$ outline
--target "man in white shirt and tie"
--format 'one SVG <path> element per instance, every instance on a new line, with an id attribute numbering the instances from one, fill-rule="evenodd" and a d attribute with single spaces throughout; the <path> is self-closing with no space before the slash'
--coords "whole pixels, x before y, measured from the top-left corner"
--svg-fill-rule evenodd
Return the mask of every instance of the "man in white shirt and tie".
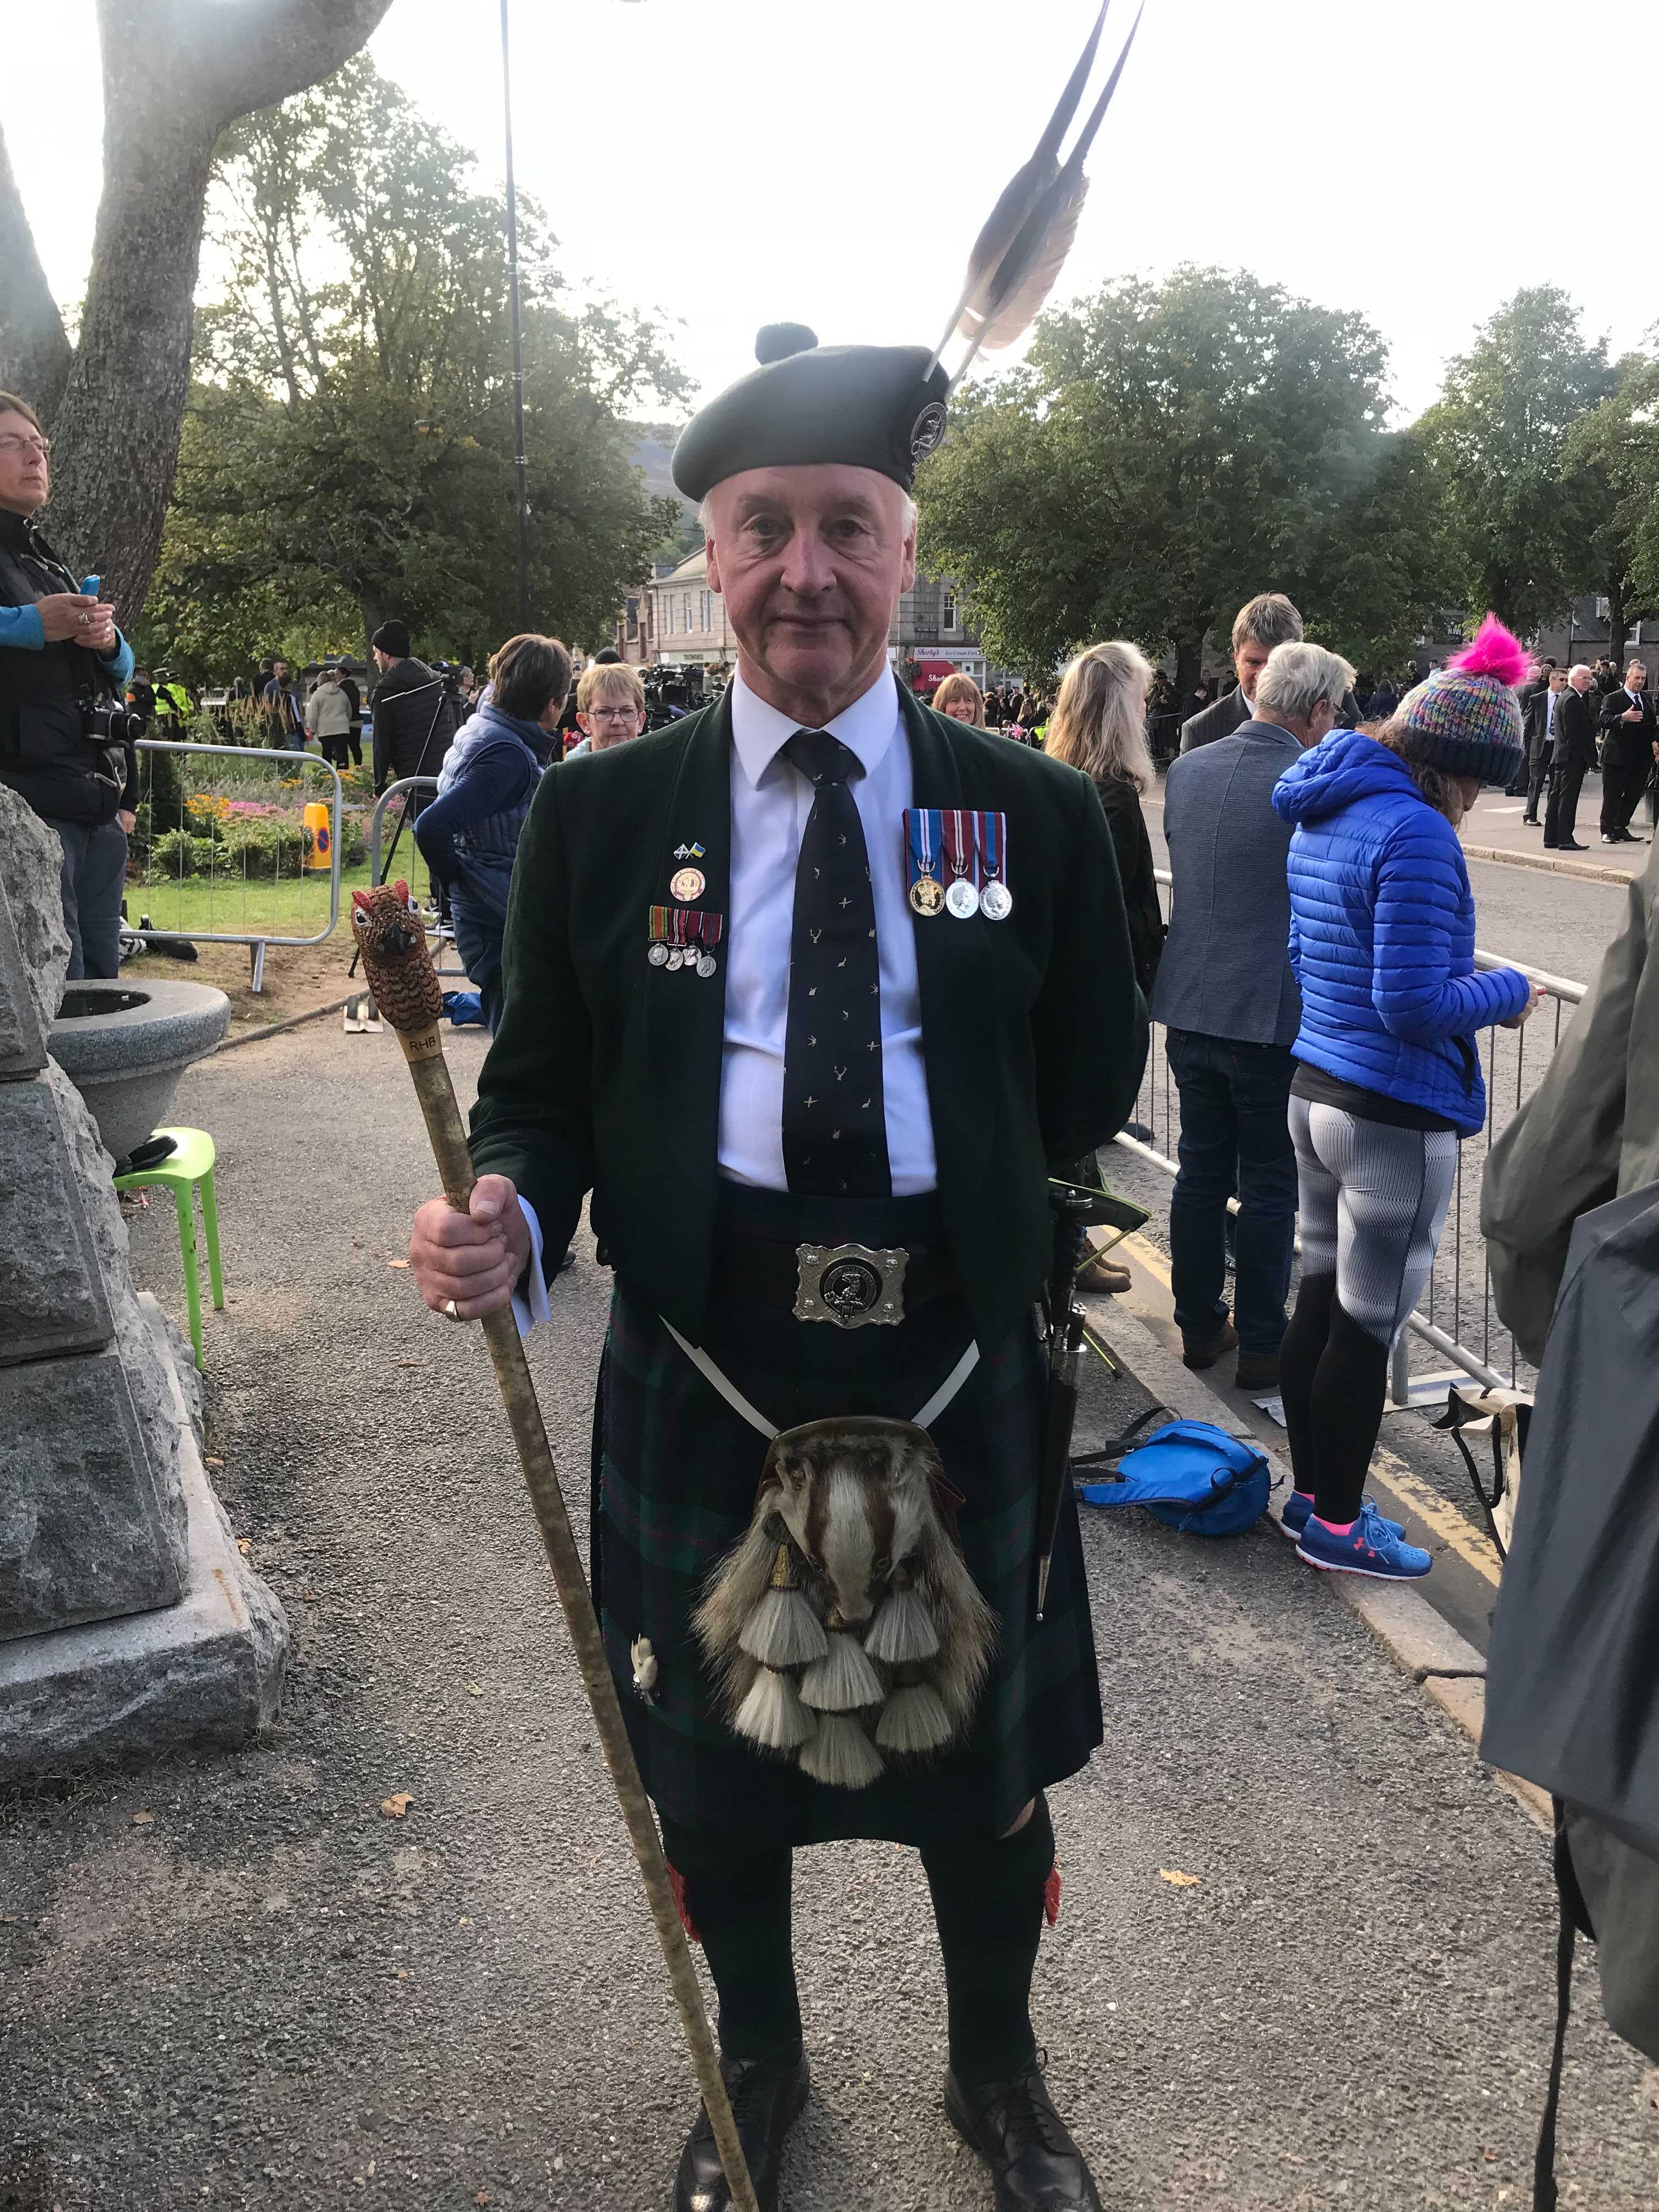
<path id="1" fill-rule="evenodd" d="M 739 644 L 738 675 L 715 707 L 545 776 L 520 842 L 505 949 L 505 1006 L 471 1123 L 477 1186 L 468 1217 L 433 1200 L 416 1214 L 410 1263 L 428 1307 L 466 1321 L 519 1297 L 523 1324 L 548 1311 L 544 1281 L 576 1229 L 585 1193 L 617 1276 L 594 1436 L 594 1591 L 641 1769 L 720 1994 L 722 2062 L 761 2206 L 775 2207 L 783 2144 L 809 2088 L 789 1936 L 794 1849 L 863 1836 L 920 1850 L 940 1933 L 950 2023 L 949 2118 L 992 2170 L 1000 2212 L 1100 2212 L 1085 2160 L 1048 2099 L 1027 2003 L 1055 1860 L 1044 1790 L 1081 1768 L 1103 1733 L 1075 1507 L 1066 1500 L 1042 1620 L 1032 1603 L 1045 1378 L 1029 1317 L 1054 1252 L 1048 1176 L 1109 1138 L 1132 1109 L 1147 1041 L 1109 834 L 1093 785 L 1061 763 L 931 713 L 894 678 L 889 624 L 915 568 L 912 470 L 943 433 L 945 378 L 923 348 L 825 347 L 797 325 L 763 331 L 757 368 L 701 411 L 676 449 L 676 483 L 703 507 L 710 575 Z M 690 1621 L 709 1577 L 746 1535 L 771 1434 L 849 1414 L 923 1425 L 941 1458 L 961 1556 L 996 1620 L 996 1656 L 969 1726 L 925 1759 L 902 1755 L 869 1716 L 830 1715 L 863 1764 L 836 1775 L 807 1741 L 763 1753 L 727 1708 Z M 725 2212 L 731 2201 L 702 2114 L 675 2181 L 675 2212 Z M 905 1560 L 872 1523 L 872 1588 L 907 1589 Z M 810 1601 L 842 1633 L 825 1601 L 821 1533 L 795 1563 Z M 647 1638 L 659 1666 L 652 1702 L 629 1695 L 631 1645 Z"/>
<path id="2" fill-rule="evenodd" d="M 1526 804 L 1522 817 L 1523 823 L 1541 827 L 1540 807 L 1552 763 L 1558 696 L 1567 689 L 1567 672 L 1552 665 L 1546 681 L 1537 685 L 1524 703 L 1523 735 L 1528 775 Z"/>
<path id="3" fill-rule="evenodd" d="M 1659 732 L 1645 664 L 1633 659 L 1626 668 L 1624 686 L 1609 693 L 1601 704 L 1599 719 L 1601 735 L 1602 805 L 1600 826 L 1602 843 L 1640 842 L 1628 827 L 1659 752 Z"/>

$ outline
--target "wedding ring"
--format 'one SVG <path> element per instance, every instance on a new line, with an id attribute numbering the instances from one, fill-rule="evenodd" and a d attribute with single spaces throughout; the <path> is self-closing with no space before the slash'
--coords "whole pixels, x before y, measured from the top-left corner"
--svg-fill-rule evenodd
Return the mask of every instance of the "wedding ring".
<path id="1" fill-rule="evenodd" d="M 442 1310 L 446 1316 L 453 1322 L 461 1322 L 465 1319 L 459 1312 L 456 1301 L 453 1297 L 446 1301 Z"/>
<path id="2" fill-rule="evenodd" d="M 85 627 L 89 626 L 91 618 L 87 613 L 82 612 L 78 617 L 79 626 Z"/>

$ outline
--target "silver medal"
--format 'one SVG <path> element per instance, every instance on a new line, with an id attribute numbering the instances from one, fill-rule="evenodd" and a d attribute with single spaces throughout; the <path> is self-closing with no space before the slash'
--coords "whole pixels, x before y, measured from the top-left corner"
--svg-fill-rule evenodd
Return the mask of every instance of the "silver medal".
<path id="1" fill-rule="evenodd" d="M 667 955 L 666 964 L 671 973 L 678 969 L 684 964 L 685 955 L 683 948 L 677 946 L 670 950 Z"/>
<path id="2" fill-rule="evenodd" d="M 717 963 L 714 955 L 706 951 L 698 957 L 696 965 L 696 971 L 698 976 L 706 980 L 716 973 Z"/>
<path id="3" fill-rule="evenodd" d="M 955 878 L 945 890 L 945 903 L 950 915 L 959 919 L 971 918 L 980 911 L 980 901 L 972 882 L 964 875 Z"/>
<path id="4" fill-rule="evenodd" d="M 649 963 L 654 967 L 661 967 L 668 962 L 670 957 L 668 945 L 659 941 L 652 942 L 648 949 L 647 957 Z"/>
<path id="5" fill-rule="evenodd" d="M 1011 895 L 1006 887 L 1000 879 L 993 879 L 986 884 L 978 901 L 980 911 L 988 918 L 996 921 L 1006 919 L 1011 912 L 1012 902 Z"/>

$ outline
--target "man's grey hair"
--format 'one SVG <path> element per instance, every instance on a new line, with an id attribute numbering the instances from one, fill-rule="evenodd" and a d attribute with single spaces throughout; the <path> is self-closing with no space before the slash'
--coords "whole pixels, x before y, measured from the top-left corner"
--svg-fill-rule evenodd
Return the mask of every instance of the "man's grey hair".
<path id="1" fill-rule="evenodd" d="M 704 497 L 698 508 L 698 520 L 706 538 L 713 536 L 712 493 Z M 905 493 L 902 509 L 903 532 L 908 535 L 915 525 L 919 512 L 914 499 Z"/>
<path id="2" fill-rule="evenodd" d="M 1589 664 L 1579 662 L 1572 665 L 1568 672 L 1569 682 L 1581 675 L 1594 679 L 1595 669 Z"/>
<path id="3" fill-rule="evenodd" d="M 1235 654 L 1247 639 L 1271 650 L 1284 642 L 1302 641 L 1304 634 L 1302 617 L 1292 602 L 1281 592 L 1265 592 L 1257 595 L 1239 610 L 1232 626 L 1231 642 Z"/>
<path id="4" fill-rule="evenodd" d="M 1343 698 L 1355 680 L 1355 668 L 1345 659 L 1317 645 L 1292 640 L 1273 648 L 1257 682 L 1254 702 L 1257 719 L 1271 719 L 1286 726 L 1305 725 L 1322 702 L 1339 710 Z"/>

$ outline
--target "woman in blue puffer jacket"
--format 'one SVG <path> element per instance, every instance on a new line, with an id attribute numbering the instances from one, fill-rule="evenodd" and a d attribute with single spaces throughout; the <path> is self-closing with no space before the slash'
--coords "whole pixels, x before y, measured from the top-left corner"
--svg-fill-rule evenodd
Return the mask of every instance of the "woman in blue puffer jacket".
<path id="1" fill-rule="evenodd" d="M 1273 805 L 1294 830 L 1289 853 L 1292 958 L 1304 1003 L 1289 1110 L 1298 1169 L 1303 1271 L 1297 1303 L 1279 1353 L 1282 1395 L 1296 1486 L 1283 1519 L 1303 1558 L 1317 1567 L 1389 1579 L 1419 1577 L 1432 1564 L 1362 1493 L 1384 1405 L 1389 1352 L 1428 1276 L 1450 1198 L 1459 1139 L 1483 1127 L 1486 1098 L 1474 1037 L 1485 1026 L 1521 1026 L 1541 995 L 1516 969 L 1474 970 L 1474 908 L 1456 825 L 1485 781 L 1507 782 L 1520 760 L 1522 721 L 1516 690 L 1528 665 L 1518 641 L 1490 616 L 1472 645 L 1412 691 L 1377 736 L 1337 731 L 1292 764 L 1273 788 Z"/>

